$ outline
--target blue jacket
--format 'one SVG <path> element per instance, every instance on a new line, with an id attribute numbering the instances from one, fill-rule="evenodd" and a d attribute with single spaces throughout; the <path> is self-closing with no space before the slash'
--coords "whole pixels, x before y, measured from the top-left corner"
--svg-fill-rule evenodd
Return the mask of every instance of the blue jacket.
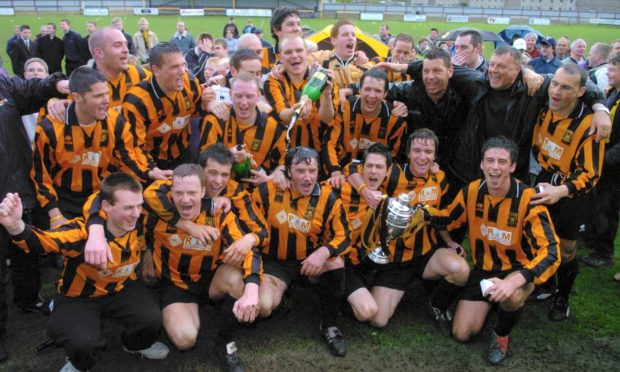
<path id="1" fill-rule="evenodd" d="M 560 67 L 561 63 L 555 56 L 551 61 L 546 61 L 542 56 L 531 60 L 528 65 L 532 67 L 536 73 L 543 74 L 554 74 L 556 70 Z"/>
<path id="2" fill-rule="evenodd" d="M 182 50 L 183 54 L 187 53 L 190 49 L 194 48 L 195 46 L 194 38 L 188 33 L 184 34 L 186 35 L 179 36 L 178 33 L 174 33 L 176 34 L 170 39 L 170 42 L 177 45 Z"/>

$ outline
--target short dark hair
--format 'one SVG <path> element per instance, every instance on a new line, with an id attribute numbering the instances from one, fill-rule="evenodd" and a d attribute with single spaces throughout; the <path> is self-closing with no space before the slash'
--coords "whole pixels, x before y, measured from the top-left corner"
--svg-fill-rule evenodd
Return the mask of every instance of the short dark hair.
<path id="1" fill-rule="evenodd" d="M 207 39 L 213 42 L 213 38 L 211 34 L 207 33 L 200 33 L 196 40 L 199 41 L 203 41 L 201 40 Z"/>
<path id="2" fill-rule="evenodd" d="M 127 173 L 116 172 L 104 178 L 100 185 L 100 201 L 106 201 L 112 205 L 114 205 L 115 201 L 114 195 L 117 190 L 125 190 L 136 193 L 142 193 L 143 190 L 141 184 L 137 180 Z"/>
<path id="3" fill-rule="evenodd" d="M 368 154 L 377 154 L 385 157 L 386 161 L 386 167 L 389 168 L 392 163 L 392 159 L 389 148 L 383 144 L 377 142 L 368 147 L 363 154 L 361 163 L 364 164 L 366 161 Z"/>
<path id="4" fill-rule="evenodd" d="M 482 153 L 483 159 L 485 153 L 489 150 L 494 148 L 503 149 L 509 152 L 510 156 L 511 163 L 516 163 L 518 156 L 518 147 L 515 141 L 505 136 L 497 136 L 489 139 L 483 144 L 482 149 Z"/>
<path id="5" fill-rule="evenodd" d="M 436 28 L 434 27 L 430 29 L 430 31 L 434 31 L 438 32 L 440 31 Z"/>
<path id="6" fill-rule="evenodd" d="M 472 36 L 471 37 L 471 42 L 474 47 L 475 47 L 482 44 L 482 37 L 481 35 L 478 31 L 471 29 L 470 30 L 466 30 L 460 33 L 459 33 L 458 37 Z"/>
<path id="7" fill-rule="evenodd" d="M 172 179 L 174 184 L 174 178 L 181 178 L 195 176 L 199 179 L 201 188 L 204 186 L 204 170 L 200 165 L 191 163 L 186 163 L 177 166 L 173 171 Z"/>
<path id="8" fill-rule="evenodd" d="M 609 63 L 615 65 L 620 65 L 620 55 L 619 55 L 617 56 L 616 56 L 610 59 Z"/>
<path id="9" fill-rule="evenodd" d="M 407 153 L 408 154 L 415 139 L 432 140 L 435 146 L 435 153 L 436 155 L 438 150 L 439 144 L 439 140 L 435 132 L 430 129 L 426 128 L 421 128 L 416 130 L 408 137 L 406 149 Z"/>
<path id="10" fill-rule="evenodd" d="M 160 42 L 153 46 L 149 53 L 149 64 L 151 67 L 155 65 L 160 67 L 163 62 L 163 56 L 169 54 L 178 53 L 182 55 L 182 51 L 178 45 L 168 42 Z"/>
<path id="11" fill-rule="evenodd" d="M 411 43 L 413 47 L 414 43 L 415 44 L 412 36 L 404 33 L 400 33 L 395 37 L 394 41 L 394 45 L 399 41 L 409 43 Z"/>
<path id="12" fill-rule="evenodd" d="M 52 27 L 55 32 L 57 29 L 56 24 L 52 22 L 48 22 L 50 23 L 47 23 L 47 25 Z"/>
<path id="13" fill-rule="evenodd" d="M 249 60 L 258 60 L 262 62 L 254 50 L 245 48 L 244 49 L 240 49 L 235 52 L 230 58 L 229 62 L 230 66 L 234 68 L 238 71 L 240 68 L 242 62 Z"/>
<path id="14" fill-rule="evenodd" d="M 271 20 L 270 25 L 272 36 L 277 44 L 278 38 L 275 31 L 280 31 L 282 24 L 286 18 L 292 15 L 295 16 L 300 17 L 300 13 L 296 8 L 290 7 L 281 7 L 276 9 L 273 13 Z"/>
<path id="15" fill-rule="evenodd" d="M 204 169 L 207 165 L 209 160 L 212 160 L 220 164 L 224 165 L 228 165 L 232 166 L 234 160 L 232 152 L 222 143 L 218 142 L 209 146 L 204 150 L 200 154 L 198 164 Z"/>
<path id="16" fill-rule="evenodd" d="M 493 53 L 493 55 L 497 55 L 499 56 L 508 54 L 511 55 L 511 56 L 515 63 L 519 65 L 523 65 L 522 53 L 517 49 L 512 46 L 508 45 L 502 45 L 497 48 Z"/>
<path id="17" fill-rule="evenodd" d="M 291 149 L 288 151 L 285 157 L 285 177 L 290 178 L 289 174 L 293 165 L 295 165 L 304 162 L 308 164 L 310 163 L 312 159 L 315 159 L 320 168 L 320 157 L 317 151 L 311 148 L 299 146 Z"/>
<path id="18" fill-rule="evenodd" d="M 449 52 L 439 47 L 432 47 L 426 54 L 424 57 L 425 60 L 434 60 L 439 59 L 443 60 L 444 64 L 447 68 L 451 67 L 451 57 Z"/>
<path id="19" fill-rule="evenodd" d="M 29 25 L 22 25 L 18 28 L 20 28 L 20 32 L 26 30 L 26 29 L 29 30 L 31 29 Z"/>
<path id="20" fill-rule="evenodd" d="M 366 70 L 363 74 L 360 80 L 360 89 L 362 88 L 367 77 L 368 78 L 373 78 L 379 80 L 383 80 L 384 82 L 384 92 L 385 94 L 388 90 L 388 86 L 389 82 L 388 81 L 387 74 L 382 69 L 376 68 L 373 68 Z"/>
<path id="21" fill-rule="evenodd" d="M 574 63 L 563 63 L 556 71 L 556 75 L 558 70 L 563 70 L 570 75 L 578 75 L 580 79 L 579 82 L 579 86 L 580 88 L 585 86 L 588 79 L 588 73 L 582 68 L 578 65 Z"/>
<path id="22" fill-rule="evenodd" d="M 346 25 L 351 25 L 355 27 L 355 25 L 350 21 L 346 19 L 339 19 L 333 26 L 330 32 L 330 37 L 333 38 L 337 38 L 340 28 Z"/>
<path id="23" fill-rule="evenodd" d="M 66 24 L 71 25 L 71 23 L 68 19 L 64 18 L 60 20 L 61 24 L 63 22 L 68 23 Z"/>
<path id="24" fill-rule="evenodd" d="M 102 82 L 107 82 L 106 78 L 103 74 L 96 70 L 92 68 L 85 66 L 80 66 L 71 73 L 69 80 L 69 88 L 70 92 L 74 92 L 78 94 L 83 95 L 89 91 L 94 84 Z"/>

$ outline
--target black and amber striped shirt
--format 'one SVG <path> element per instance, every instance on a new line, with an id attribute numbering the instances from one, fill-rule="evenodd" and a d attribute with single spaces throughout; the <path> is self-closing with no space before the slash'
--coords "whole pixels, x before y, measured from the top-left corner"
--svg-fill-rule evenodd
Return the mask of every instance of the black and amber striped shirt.
<path id="1" fill-rule="evenodd" d="M 309 78 L 309 71 L 307 70 L 302 81 L 298 83 L 293 83 L 286 72 L 284 72 L 281 79 L 277 79 L 271 76 L 265 81 L 264 90 L 265 97 L 274 110 L 270 113 L 278 122 L 286 127 L 290 124 L 282 121 L 279 114 L 282 110 L 291 108 L 300 101 L 302 91 Z M 300 146 L 313 148 L 320 152 L 321 146 L 322 124 L 319 117 L 318 110 L 319 102 L 312 103 L 312 111 L 310 115 L 307 119 L 298 118 L 291 132 L 290 139 L 290 148 Z"/>
<path id="2" fill-rule="evenodd" d="M 124 287 L 127 281 L 133 281 L 137 279 L 135 269 L 140 261 L 140 255 L 143 248 L 143 237 L 138 230 L 130 231 L 120 237 L 115 237 L 105 228 L 105 235 L 114 261 L 108 264 L 106 269 L 102 270 L 85 262 L 83 253 L 88 235 L 84 223 L 79 219 L 71 220 L 54 230 L 46 231 L 27 225 L 23 233 L 13 237 L 15 243 L 23 250 L 36 254 L 42 251 L 62 254 L 65 258 L 62 275 L 58 282 L 58 292 L 66 296 L 84 298 L 100 297 L 120 292 Z"/>
<path id="3" fill-rule="evenodd" d="M 537 285 L 546 282 L 555 272 L 559 266 L 561 259 L 559 241 L 546 206 L 529 204 L 536 191 L 512 177 L 510 189 L 506 197 L 491 197 L 485 180 L 477 180 L 462 189 L 447 209 L 441 212 L 454 221 L 447 228 L 452 229 L 467 223 L 472 257 L 475 268 L 488 272 L 520 270 L 528 282 L 532 281 Z"/>
<path id="4" fill-rule="evenodd" d="M 263 48 L 262 57 L 263 55 L 262 64 L 262 69 L 264 74 L 269 72 L 275 65 L 279 63 L 279 52 L 278 47 L 276 42 L 276 46 L 268 47 Z"/>
<path id="5" fill-rule="evenodd" d="M 112 171 L 119 170 L 132 173 L 144 180 L 147 176 L 148 168 L 146 158 L 140 150 L 134 148 L 129 126 L 116 111 L 109 109 L 105 120 L 99 121 L 85 128 L 79 124 L 75 111 L 75 103 L 71 103 L 66 111 L 66 122 L 54 120 L 48 115 L 42 119 L 36 130 L 34 155 L 31 176 L 34 182 L 38 200 L 42 208 L 48 211 L 59 206 L 59 198 L 82 204 L 93 192 L 98 191 L 101 180 Z"/>
<path id="6" fill-rule="evenodd" d="M 268 231 L 264 217 L 260 212 L 247 191 L 242 188 L 240 184 L 233 180 L 230 180 L 222 194 L 231 200 L 231 211 L 238 217 L 242 232 L 255 234 L 256 242 L 255 246 L 262 248 L 268 241 Z M 145 189 L 144 194 L 145 206 L 149 212 L 156 215 L 161 219 L 175 226 L 180 218 L 173 204 L 170 191 L 172 184 L 172 180 L 158 180 Z"/>
<path id="7" fill-rule="evenodd" d="M 302 196 L 291 190 L 279 191 L 272 181 L 268 181 L 255 189 L 252 195 L 260 210 L 266 217 L 270 233 L 269 245 L 263 250 L 263 255 L 275 259 L 283 261 L 302 261 L 316 250 L 324 246 L 328 248 L 331 257 L 346 253 L 350 244 L 350 234 L 345 211 L 339 198 L 334 194 L 329 186 L 316 184 L 310 196 Z"/>
<path id="8" fill-rule="evenodd" d="M 190 119 L 200 107 L 202 90 L 197 79 L 189 72 L 184 75 L 183 81 L 184 87 L 182 91 L 176 92 L 169 96 L 165 94 L 156 81 L 155 77 L 145 80 L 130 88 L 124 98 L 122 108 L 125 119 L 130 125 L 137 144 L 149 158 L 149 165 L 151 169 L 162 163 L 167 168 L 166 162 L 173 161 L 184 155 L 188 150 L 190 138 Z"/>
<path id="9" fill-rule="evenodd" d="M 396 157 L 400 148 L 401 141 L 406 129 L 406 122 L 401 118 L 391 114 L 393 108 L 385 100 L 382 104 L 380 114 L 375 118 L 369 118 L 361 112 L 361 98 L 354 96 L 349 96 L 345 102 L 343 110 L 338 109 L 332 125 L 327 128 L 323 142 L 323 155 L 329 172 L 341 171 L 343 166 L 354 160 L 361 160 L 364 151 L 374 143 L 381 143 L 389 147 L 392 157 Z"/>
<path id="10" fill-rule="evenodd" d="M 209 273 L 217 268 L 223 257 L 223 251 L 235 241 L 242 238 L 243 234 L 237 217 L 231 212 L 225 213 L 223 212 L 216 216 L 209 216 L 210 204 L 203 200 L 201 213 L 193 222 L 199 224 L 213 227 L 220 231 L 220 238 L 210 244 L 206 245 L 183 230 L 160 219 L 155 214 L 149 214 L 145 220 L 145 234 L 147 245 L 152 250 L 155 269 L 157 276 L 164 281 L 169 282 L 182 289 L 191 289 L 195 283 L 203 284 L 210 277 Z M 242 265 L 244 282 L 259 284 L 262 273 L 262 264 L 260 252 L 256 249 L 252 249 L 247 253 Z"/>
<path id="11" fill-rule="evenodd" d="M 280 165 L 284 165 L 285 150 L 286 146 L 285 141 L 286 129 L 281 125 L 279 125 L 273 117 L 269 117 L 257 110 L 256 122 L 248 124 L 239 122 L 236 118 L 234 110 L 231 110 L 229 119 L 225 121 L 219 119 L 212 114 L 208 114 L 203 117 L 201 125 L 201 138 L 200 142 L 201 150 L 214 143 L 221 142 L 227 147 L 231 148 L 239 144 L 245 144 L 245 150 L 251 153 L 252 157 L 256 164 L 264 169 L 268 172 L 272 172 Z"/>
<path id="12" fill-rule="evenodd" d="M 412 78 L 406 72 L 400 73 L 388 70 L 389 71 L 386 71 L 388 82 L 392 83 L 393 82 L 402 82 L 412 80 Z M 392 57 L 380 57 L 378 56 L 371 59 L 371 63 L 377 64 L 383 62 L 393 62 L 391 58 Z"/>
<path id="13" fill-rule="evenodd" d="M 370 61 L 360 67 L 354 64 L 355 56 L 346 61 L 341 60 L 335 53 L 334 51 L 326 50 L 321 50 L 308 54 L 308 65 L 312 65 L 316 63 L 327 69 L 332 71 L 334 76 L 334 85 L 341 89 L 346 87 L 350 84 L 359 82 L 364 72 L 368 69 L 372 68 L 375 64 Z"/>
<path id="14" fill-rule="evenodd" d="M 593 114 L 583 102 L 579 101 L 576 107 L 568 117 L 562 117 L 548 108 L 543 109 L 539 114 L 534 130 L 532 145 L 532 152 L 537 162 L 543 169 L 537 179 L 557 185 L 562 184 L 568 187 L 569 195 L 582 195 L 591 190 L 597 183 L 601 173 L 604 158 L 605 146 L 605 141 L 596 142 L 593 135 L 589 135 Z"/>
<path id="15" fill-rule="evenodd" d="M 126 94 L 131 87 L 146 79 L 150 79 L 151 75 L 152 75 L 150 71 L 144 69 L 140 66 L 128 65 L 126 70 L 122 72 L 120 76 L 116 79 L 107 81 L 109 89 L 110 102 L 109 107 L 115 110 L 120 114 L 122 114 L 122 106 L 123 100 Z M 97 65 L 95 63 L 92 68 L 97 69 Z"/>
<path id="16" fill-rule="evenodd" d="M 362 245 L 360 237 L 361 232 L 361 228 L 365 218 L 370 218 L 369 211 L 372 215 L 372 211 L 368 206 L 365 200 L 349 183 L 345 183 L 338 189 L 332 190 L 339 196 L 345 211 L 349 225 L 351 248 L 347 256 L 347 260 L 354 265 L 358 265 L 365 256 L 365 249 Z"/>

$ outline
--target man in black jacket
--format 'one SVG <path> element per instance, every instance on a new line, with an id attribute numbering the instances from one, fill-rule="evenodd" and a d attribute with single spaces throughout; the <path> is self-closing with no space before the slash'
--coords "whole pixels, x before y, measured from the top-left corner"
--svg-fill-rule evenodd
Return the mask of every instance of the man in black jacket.
<path id="1" fill-rule="evenodd" d="M 20 116 L 37 112 L 49 98 L 68 92 L 68 84 L 61 74 L 55 74 L 45 80 L 37 79 L 25 80 L 15 77 L 9 79 L 0 77 L 0 124 L 0 158 L 0 200 L 8 193 L 20 192 L 24 209 L 24 218 L 29 219 L 32 211 L 36 204 L 34 189 L 29 175 L 32 167 L 32 149 Z M 22 290 L 16 288 L 23 300 L 17 305 L 22 308 L 30 306 L 32 302 L 37 301 L 40 284 L 36 263 L 19 249 L 13 247 L 5 229 L 0 227 L 0 256 L 10 255 L 14 280 L 23 285 Z M 6 294 L 3 280 L 0 280 L 0 362 L 7 359 L 8 355 L 2 341 L 2 336 L 5 332 L 7 313 Z M 5 265 L 0 266 L 0 278 L 4 278 Z M 0 262 L 5 262 L 2 256 Z"/>
<path id="2" fill-rule="evenodd" d="M 27 60 L 35 56 L 36 49 L 34 43 L 30 40 L 31 30 L 28 25 L 22 25 L 20 28 L 20 36 L 13 45 L 9 55 L 11 59 L 14 74 L 22 78 L 24 77 L 24 65 Z"/>
<path id="3" fill-rule="evenodd" d="M 82 57 L 80 47 L 81 49 L 82 39 L 81 35 L 72 30 L 71 31 L 70 22 L 66 19 L 62 19 L 60 25 L 64 33 L 63 39 L 65 52 L 65 65 L 66 75 L 70 76 L 72 71 L 78 67 L 82 65 Z"/>
<path id="4" fill-rule="evenodd" d="M 48 67 L 50 73 L 62 72 L 62 68 L 61 64 L 65 53 L 65 45 L 63 41 L 56 36 L 56 25 L 53 23 L 47 23 L 47 34 L 42 35 L 36 39 L 36 55 L 47 63 Z"/>

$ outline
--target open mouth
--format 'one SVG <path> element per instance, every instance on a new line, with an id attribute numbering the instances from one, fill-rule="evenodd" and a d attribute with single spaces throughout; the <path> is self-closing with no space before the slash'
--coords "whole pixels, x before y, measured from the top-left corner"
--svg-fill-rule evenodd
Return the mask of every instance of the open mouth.
<path id="1" fill-rule="evenodd" d="M 346 45 L 346 49 L 350 50 L 348 51 L 353 51 L 355 47 L 355 43 L 351 42 L 352 43 L 347 43 Z"/>

